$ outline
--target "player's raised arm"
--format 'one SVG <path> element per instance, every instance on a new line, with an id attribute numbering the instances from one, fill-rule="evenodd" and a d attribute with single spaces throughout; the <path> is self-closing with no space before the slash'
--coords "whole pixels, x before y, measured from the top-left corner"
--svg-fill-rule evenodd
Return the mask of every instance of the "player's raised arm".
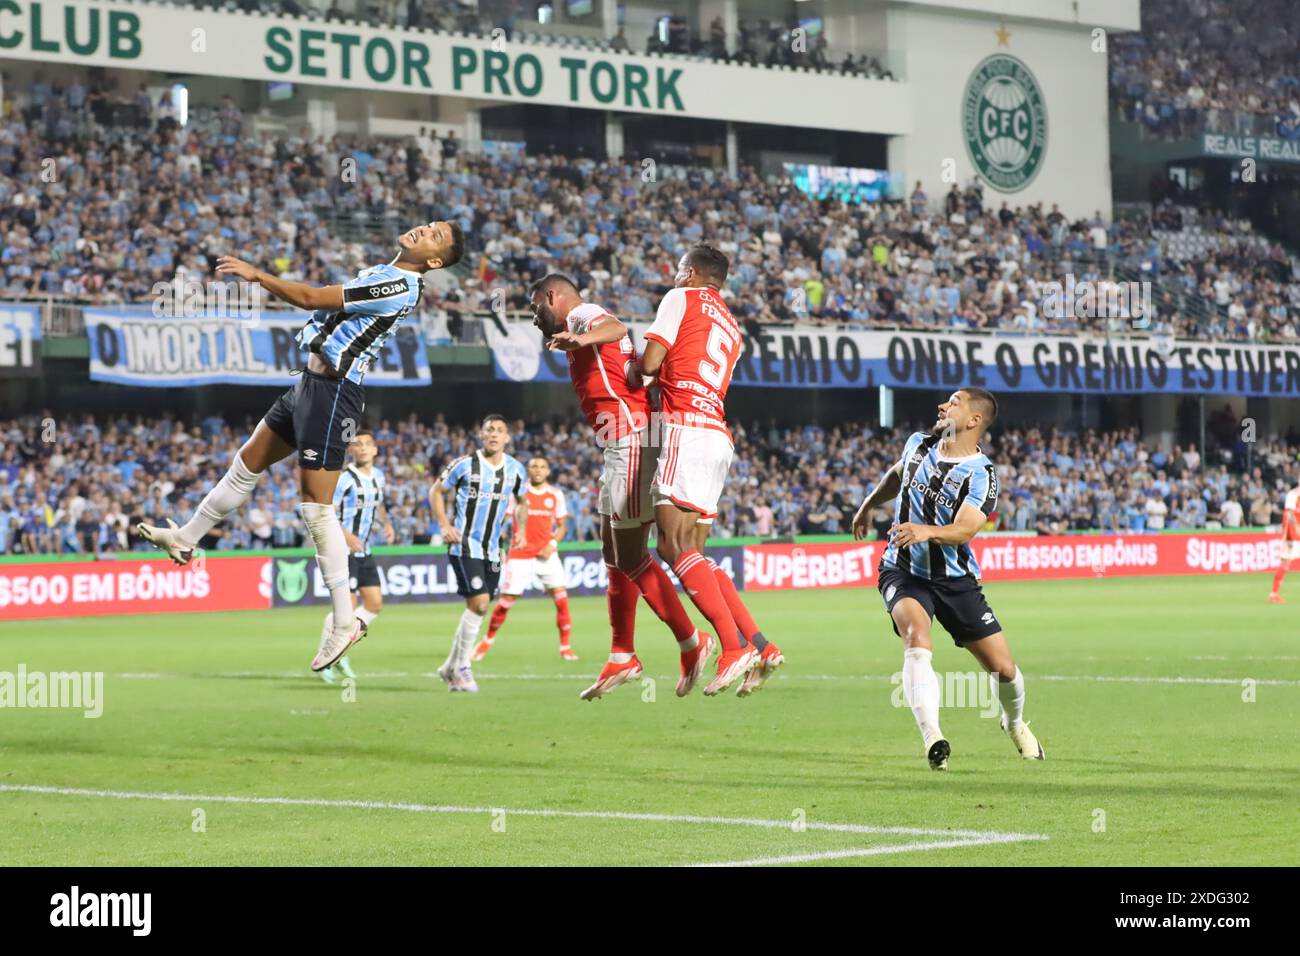
<path id="1" fill-rule="evenodd" d="M 669 350 L 675 343 L 686 313 L 687 301 L 682 289 L 674 288 L 665 295 L 657 310 L 655 320 L 645 332 L 646 346 L 640 359 L 630 363 L 628 371 L 629 384 L 635 387 L 641 387 L 658 374 Z"/>
<path id="2" fill-rule="evenodd" d="M 552 350 L 567 352 L 590 346 L 596 346 L 619 341 L 627 332 L 626 327 L 615 317 L 607 315 L 599 317 L 584 333 L 578 333 L 568 330 L 557 332 L 549 338 L 548 345 Z"/>
<path id="3" fill-rule="evenodd" d="M 332 309 L 342 309 L 344 304 L 344 291 L 342 285 L 318 287 L 275 277 L 233 256 L 218 257 L 216 271 L 220 275 L 233 275 L 244 280 L 258 283 L 276 297 L 303 310 Z"/>
<path id="4" fill-rule="evenodd" d="M 901 459 L 887 471 L 879 484 L 868 495 L 856 513 L 852 525 L 854 540 L 863 540 L 869 532 L 870 513 L 877 507 L 894 499 L 898 494 L 902 486 L 902 463 Z"/>

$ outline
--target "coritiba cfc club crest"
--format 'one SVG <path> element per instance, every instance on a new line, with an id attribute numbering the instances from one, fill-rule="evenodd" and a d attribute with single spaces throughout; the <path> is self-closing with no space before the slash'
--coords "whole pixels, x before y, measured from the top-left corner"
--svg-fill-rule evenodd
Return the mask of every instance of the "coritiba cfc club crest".
<path id="1" fill-rule="evenodd" d="M 993 54 L 979 63 L 966 84 L 962 108 L 963 135 L 970 158 L 982 178 L 995 189 L 1002 192 L 1017 192 L 1030 183 L 1041 167 L 1047 143 L 1047 115 L 1044 97 L 1035 77 L 1023 62 L 1007 54 Z"/>

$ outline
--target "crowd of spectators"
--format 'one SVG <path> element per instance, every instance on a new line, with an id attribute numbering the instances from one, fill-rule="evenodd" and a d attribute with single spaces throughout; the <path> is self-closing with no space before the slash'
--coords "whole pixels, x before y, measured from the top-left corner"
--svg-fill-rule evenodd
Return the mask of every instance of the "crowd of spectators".
<path id="1" fill-rule="evenodd" d="M 392 238 L 415 221 L 454 217 L 474 241 L 469 271 L 448 290 L 428 289 L 424 309 L 458 316 L 501 307 L 524 312 L 529 281 L 553 270 L 572 274 L 588 293 L 627 318 L 651 317 L 686 245 L 705 238 L 728 254 L 734 265 L 724 294 L 743 321 L 1043 332 L 1140 332 L 1239 341 L 1300 341 L 1300 261 L 1235 219 L 1166 203 L 1149 215 L 1105 221 L 1100 215 L 1071 220 L 1055 206 L 988 204 L 978 182 L 931 197 L 918 182 L 904 200 L 856 204 L 808 196 L 785 177 L 681 167 L 648 168 L 637 160 L 605 161 L 517 152 L 469 153 L 455 137 L 245 136 L 242 113 L 228 97 L 213 109 L 196 109 L 186 128 L 167 121 L 165 103 L 151 103 L 147 92 L 114 100 L 95 85 L 59 88 L 38 80 L 24 103 L 0 124 L 0 297 L 60 296 L 91 303 L 148 301 L 154 284 L 181 277 L 212 281 L 214 257 L 232 251 L 286 278 L 321 284 L 340 282 L 391 253 Z M 1152 282 L 1151 315 L 1044 315 L 1045 285 L 1069 276 L 1104 287 L 1118 276 Z M 127 120 L 102 122 L 90 103 L 115 103 Z M 338 228 L 343 221 L 362 225 L 360 232 Z"/>
<path id="2" fill-rule="evenodd" d="M 254 422 L 231 423 L 216 415 L 193 423 L 167 417 L 87 417 L 62 423 L 39 416 L 0 422 L 0 553 L 96 553 L 149 549 L 133 532 L 138 521 L 186 520 L 210 487 L 220 478 Z M 1285 440 L 1221 441 L 1207 457 L 1193 443 L 1162 451 L 1140 440 L 1137 430 L 1068 432 L 1049 428 L 998 428 L 984 446 L 998 466 L 1003 495 L 992 524 L 999 529 L 1055 534 L 1073 530 L 1125 531 L 1264 525 L 1279 522 L 1284 492 L 1297 484 L 1296 467 L 1300 446 Z M 736 455 L 714 532 L 718 537 L 846 533 L 864 496 L 896 458 L 908 432 L 874 429 L 862 423 L 794 428 L 733 424 Z M 429 488 L 445 464 L 474 448 L 475 433 L 438 415 L 430 424 L 415 418 L 381 423 L 374 429 L 387 482 L 386 504 L 396 537 L 388 543 L 377 526 L 372 544 L 437 544 L 442 539 L 429 502 Z M 586 424 L 577 420 L 512 424 L 511 452 L 522 459 L 539 454 L 551 462 L 552 480 L 568 494 L 571 541 L 598 538 L 597 491 L 602 464 Z M 290 459 L 277 465 L 261 481 L 249 503 L 220 526 L 216 549 L 302 545 L 297 476 Z M 872 519 L 878 534 L 888 528 L 893 512 L 882 508 Z"/>
<path id="3" fill-rule="evenodd" d="M 1142 30 L 1114 36 L 1110 41 L 1110 87 L 1113 106 L 1125 117 L 1169 138 L 1182 138 L 1205 130 L 1222 133 L 1271 135 L 1293 140 L 1300 139 L 1300 23 L 1293 0 L 1143 0 L 1141 6 Z"/>

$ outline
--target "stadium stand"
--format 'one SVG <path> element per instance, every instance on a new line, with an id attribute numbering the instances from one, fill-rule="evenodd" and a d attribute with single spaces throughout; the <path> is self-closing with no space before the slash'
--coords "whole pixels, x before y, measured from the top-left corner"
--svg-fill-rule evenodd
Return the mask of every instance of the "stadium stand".
<path id="1" fill-rule="evenodd" d="M 1276 135 L 1285 139 L 1300 139 L 1300 68 L 1295 57 L 1300 35 L 1294 4 L 1284 0 L 1145 0 L 1141 5 L 1143 30 L 1115 37 L 1111 47 L 1111 105 L 1120 115 L 1162 136 L 1177 138 L 1202 130 L 1223 133 Z"/>
<path id="2" fill-rule="evenodd" d="M 0 125 L 0 235 L 4 236 L 0 298 L 58 297 L 92 303 L 145 301 L 155 283 L 209 275 L 216 256 L 230 248 L 288 278 L 329 284 L 384 256 L 406 218 L 457 218 L 480 246 L 479 268 L 456 290 L 428 295 L 428 307 L 466 315 L 487 311 L 497 287 L 506 289 L 508 309 L 523 310 L 526 284 L 550 270 L 575 274 L 589 294 L 626 318 L 647 317 L 669 284 L 672 262 L 684 247 L 708 233 L 735 262 L 727 291 L 736 317 L 755 322 L 1059 332 L 1132 332 L 1254 342 L 1300 340 L 1300 261 L 1241 219 L 1168 203 L 1136 218 L 1069 220 L 1056 208 L 988 206 L 977 183 L 931 198 L 918 186 L 905 201 L 856 206 L 810 198 L 783 179 L 702 169 L 669 169 L 630 200 L 637 177 L 628 165 L 555 156 L 470 156 L 432 138 L 244 137 L 240 113 L 231 101 L 196 111 L 185 131 L 166 123 L 163 106 L 142 98 L 115 101 L 105 89 L 74 84 L 59 90 L 39 81 L 29 90 L 20 112 Z M 1101 282 L 1150 281 L 1154 316 L 1046 319 L 1041 313 L 1043 284 L 1066 274 Z M 328 174 L 344 156 L 355 157 L 364 175 L 353 182 Z M 43 183 L 35 157 L 55 157 L 58 181 Z"/>
<path id="3" fill-rule="evenodd" d="M 1233 439 L 1231 416 L 1213 429 L 1215 447 L 1205 462 L 1194 445 L 1167 453 L 1139 440 L 1135 430 L 1073 433 L 1051 426 L 997 430 L 989 443 L 1004 489 L 1015 489 L 997 509 L 997 528 L 1046 534 L 1093 530 L 1114 532 L 1270 524 L 1280 520 L 1281 497 L 1290 486 L 1288 471 L 1300 458 L 1300 445 L 1284 440 L 1261 441 L 1250 447 Z M 132 530 L 141 517 L 188 513 L 222 472 L 254 424 L 211 417 L 194 423 L 165 418 L 83 416 L 60 432 L 58 443 L 42 442 L 39 417 L 0 421 L 0 553 L 91 553 L 149 549 Z M 907 433 L 850 422 L 831 427 L 734 426 L 736 459 L 715 534 L 768 536 L 846 532 L 870 482 L 888 467 Z M 414 418 L 376 426 L 396 539 L 393 544 L 441 543 L 428 501 L 428 487 L 444 463 L 471 449 L 472 433 L 438 415 L 429 424 Z M 551 460 L 555 481 L 570 495 L 571 540 L 596 540 L 596 493 L 601 464 L 584 422 L 563 420 L 545 423 L 514 422 L 512 447 L 517 456 L 540 454 Z M 300 545 L 301 523 L 294 509 L 299 495 L 290 462 L 275 465 L 247 509 L 229 518 L 216 549 Z M 889 514 L 877 515 L 877 534 L 888 527 Z"/>

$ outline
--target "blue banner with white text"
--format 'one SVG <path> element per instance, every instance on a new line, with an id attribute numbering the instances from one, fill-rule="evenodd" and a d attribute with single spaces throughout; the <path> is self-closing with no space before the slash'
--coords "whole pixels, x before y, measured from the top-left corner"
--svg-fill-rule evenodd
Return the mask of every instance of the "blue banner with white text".
<path id="1" fill-rule="evenodd" d="M 892 331 L 854 332 L 746 329 L 742 354 L 733 373 L 732 385 L 777 388 L 868 388 L 882 385 L 895 388 L 948 390 L 977 385 L 998 392 L 1122 394 L 1162 393 L 1300 398 L 1300 348 L 1295 345 L 1192 341 L 1159 336 L 1108 339 L 1102 336 L 982 335 L 963 333 Z M 493 328 L 484 328 L 493 351 L 493 376 L 504 381 L 568 382 L 567 356 L 544 349 L 537 329 L 521 324 L 508 327 L 505 336 Z M 639 350 L 644 346 L 642 322 L 629 325 Z"/>
<path id="2" fill-rule="evenodd" d="M 300 348 L 294 337 L 307 318 L 303 313 L 281 312 L 241 315 L 235 310 L 209 310 L 202 315 L 177 317 L 155 315 L 151 306 L 106 309 L 88 308 L 84 312 L 90 347 L 90 378 L 95 381 L 160 388 L 218 384 L 287 386 L 295 380 L 291 373 L 306 366 L 308 353 Z M 367 386 L 420 386 L 432 383 L 426 351 L 417 321 L 412 316 L 388 342 L 364 378 Z"/>

